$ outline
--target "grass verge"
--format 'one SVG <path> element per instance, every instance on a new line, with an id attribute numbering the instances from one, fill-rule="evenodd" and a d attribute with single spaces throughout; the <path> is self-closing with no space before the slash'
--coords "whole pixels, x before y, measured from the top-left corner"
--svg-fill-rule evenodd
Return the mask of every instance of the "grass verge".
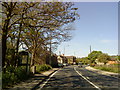
<path id="1" fill-rule="evenodd" d="M 111 65 L 95 65 L 94 67 L 95 69 L 99 69 L 105 71 L 117 73 L 120 73 L 120 67 L 119 69 L 120 65 L 120 64 L 115 64 Z"/>

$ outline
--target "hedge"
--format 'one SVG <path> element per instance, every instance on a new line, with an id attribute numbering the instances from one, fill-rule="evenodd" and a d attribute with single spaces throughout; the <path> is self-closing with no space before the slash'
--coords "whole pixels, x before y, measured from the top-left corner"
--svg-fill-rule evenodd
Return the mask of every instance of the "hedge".
<path id="1" fill-rule="evenodd" d="M 36 72 L 39 73 L 45 71 L 47 71 L 53 68 L 49 65 L 45 64 L 42 65 L 36 65 Z"/>

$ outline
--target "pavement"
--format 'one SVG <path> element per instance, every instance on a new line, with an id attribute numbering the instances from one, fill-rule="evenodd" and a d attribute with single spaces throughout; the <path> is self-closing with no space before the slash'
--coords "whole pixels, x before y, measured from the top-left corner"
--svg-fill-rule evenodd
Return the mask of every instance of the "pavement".
<path id="1" fill-rule="evenodd" d="M 120 78 L 120 74 L 111 72 L 101 70 L 93 68 L 93 67 L 88 66 L 84 68 L 88 69 L 86 70 L 91 70 L 97 72 L 97 73 L 105 75 L 110 76 L 117 78 Z"/>
<path id="2" fill-rule="evenodd" d="M 53 68 L 53 69 L 39 74 L 33 74 L 35 75 L 31 78 L 23 82 L 19 83 L 16 85 L 13 86 L 15 87 L 8 89 L 11 90 L 33 90 L 46 79 L 53 73 L 59 69 L 60 68 Z"/>

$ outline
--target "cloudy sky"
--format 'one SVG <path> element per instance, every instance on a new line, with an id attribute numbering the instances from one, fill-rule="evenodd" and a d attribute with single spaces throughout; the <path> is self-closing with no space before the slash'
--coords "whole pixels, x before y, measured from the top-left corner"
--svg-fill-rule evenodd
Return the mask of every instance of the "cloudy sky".
<path id="1" fill-rule="evenodd" d="M 78 8 L 78 12 L 80 15 L 80 19 L 75 21 L 75 22 L 73 25 L 76 30 L 72 32 L 73 38 L 71 41 L 62 43 L 58 48 L 56 52 L 58 54 L 60 53 L 58 52 L 65 53 L 65 55 L 74 55 L 78 57 L 84 57 L 88 55 L 90 51 L 90 44 L 92 50 L 102 51 L 103 53 L 107 53 L 110 55 L 117 55 L 118 53 L 118 3 L 116 2 L 76 2 L 74 6 Z"/>

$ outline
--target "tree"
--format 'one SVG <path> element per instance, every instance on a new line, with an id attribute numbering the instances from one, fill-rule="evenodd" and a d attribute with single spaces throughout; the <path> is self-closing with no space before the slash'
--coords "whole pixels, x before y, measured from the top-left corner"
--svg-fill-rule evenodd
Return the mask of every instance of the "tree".
<path id="1" fill-rule="evenodd" d="M 7 47 L 6 42 L 7 42 L 6 39 L 7 41 L 7 36 L 10 28 L 9 28 L 11 23 L 10 19 L 11 21 L 11 19 L 15 14 L 13 12 L 16 5 L 16 2 L 12 3 L 13 2 L 6 3 L 8 2 L 3 2 L 2 5 L 3 11 L 4 9 L 3 13 L 4 14 L 3 17 L 2 21 L 3 19 L 2 23 L 3 21 L 2 26 L 2 65 L 4 68 L 5 64 L 5 60 Z"/>
<path id="2" fill-rule="evenodd" d="M 100 51 L 93 51 L 88 55 L 88 59 L 92 62 L 90 63 L 95 63 L 95 61 L 98 57 L 101 53 L 102 55 L 102 52 Z"/>
<path id="3" fill-rule="evenodd" d="M 3 56 L 2 54 L 3 64 L 3 68 L 5 64 L 7 47 L 10 52 L 9 48 L 12 48 L 12 53 L 14 49 L 15 54 L 14 52 L 13 58 L 17 56 L 17 55 L 19 48 L 20 45 L 26 45 L 26 49 L 32 54 L 32 60 L 31 58 L 32 64 L 30 65 L 34 65 L 34 61 L 36 61 L 39 56 L 44 56 L 43 54 L 49 50 L 46 49 L 50 46 L 49 45 L 53 44 L 57 46 L 61 42 L 67 40 L 69 40 L 70 36 L 68 32 L 70 31 L 67 29 L 65 29 L 65 24 L 66 26 L 66 27 L 71 23 L 75 21 L 79 16 L 76 12 L 77 9 L 72 8 L 73 4 L 74 3 L 64 2 L 34 2 L 36 3 L 32 2 L 3 2 L 2 5 L 3 9 L 2 14 L 3 12 L 2 35 L 2 49 Z M 11 47 L 8 46 L 10 45 Z"/>
<path id="4" fill-rule="evenodd" d="M 86 57 L 82 57 L 84 58 L 77 58 L 77 63 L 82 62 L 84 64 L 90 64 L 90 60 Z"/>
<path id="5" fill-rule="evenodd" d="M 103 53 L 98 56 L 98 61 L 101 62 L 105 64 L 110 60 L 110 56 L 107 54 Z"/>
<path id="6" fill-rule="evenodd" d="M 37 55 L 38 54 L 34 54 L 40 49 L 41 46 L 44 51 L 43 47 L 49 47 L 49 45 L 54 44 L 58 44 L 62 41 L 67 39 L 69 37 L 68 32 L 68 30 L 63 28 L 62 26 L 66 25 L 74 21 L 77 17 L 77 15 L 74 10 L 71 10 L 71 6 L 74 4 L 70 3 L 56 2 L 54 3 L 38 3 L 34 6 L 36 7 L 31 7 L 27 12 L 26 17 L 28 16 L 30 17 L 25 20 L 24 21 L 24 26 L 26 27 L 24 35 L 22 40 L 26 45 L 31 53 L 32 55 L 32 60 L 31 58 L 32 64 L 33 66 L 34 64 L 35 58 Z M 32 12 L 32 17 L 31 15 Z M 30 48 L 32 49 L 29 49 Z"/>
<path id="7" fill-rule="evenodd" d="M 22 25 L 22 22 L 24 13 L 26 13 L 27 8 L 31 7 L 32 6 L 34 5 L 30 3 L 29 3 L 28 7 L 26 1 L 25 3 L 13 2 L 2 2 L 2 15 L 3 13 L 2 18 L 2 64 L 3 68 L 5 66 L 6 58 L 7 44 L 7 40 L 12 40 L 10 41 L 14 40 L 16 42 L 13 42 L 17 44 L 16 45 L 14 44 L 16 47 L 15 52 L 18 53 L 19 44 L 20 40 L 19 41 L 20 37 L 20 36 L 22 28 L 21 29 Z M 16 27 L 15 26 L 19 26 L 16 30 Z"/>

